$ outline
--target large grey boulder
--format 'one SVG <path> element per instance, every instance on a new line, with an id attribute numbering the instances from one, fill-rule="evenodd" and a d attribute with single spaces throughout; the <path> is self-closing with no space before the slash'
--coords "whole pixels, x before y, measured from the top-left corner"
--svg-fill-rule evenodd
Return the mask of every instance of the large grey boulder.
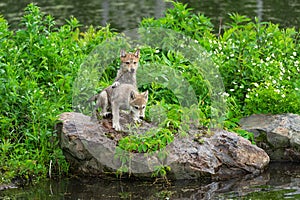
<path id="1" fill-rule="evenodd" d="M 256 175 L 260 173 L 265 169 L 269 162 L 269 157 L 262 149 L 252 144 L 247 140 L 233 133 L 222 130 L 215 130 L 209 131 L 196 129 L 190 130 L 186 137 L 176 136 L 175 140 L 162 152 L 157 152 L 150 154 L 130 153 L 116 149 L 117 144 L 119 139 L 129 134 L 142 134 L 146 131 L 156 126 L 145 122 L 136 131 L 132 126 L 131 129 L 134 133 L 119 133 L 111 129 L 111 120 L 107 119 L 96 122 L 91 121 L 89 116 L 78 113 L 62 113 L 60 117 L 61 122 L 57 127 L 60 138 L 61 146 L 66 157 L 70 164 L 71 170 L 76 173 L 91 175 L 102 175 L 113 174 L 119 169 L 126 166 L 132 176 L 142 178 L 149 178 L 154 171 L 163 166 L 168 166 L 172 169 L 168 173 L 168 178 L 175 179 L 197 179 L 205 177 L 215 179 L 226 179 L 243 175 Z M 125 115 L 121 115 L 121 124 L 129 123 L 130 121 Z"/>
<path id="2" fill-rule="evenodd" d="M 270 157 L 271 161 L 285 161 L 300 162 L 300 116 L 295 114 L 282 114 L 274 115 L 257 114 L 241 119 L 240 124 L 243 129 L 250 132 L 254 133 L 256 144 L 267 152 Z"/>

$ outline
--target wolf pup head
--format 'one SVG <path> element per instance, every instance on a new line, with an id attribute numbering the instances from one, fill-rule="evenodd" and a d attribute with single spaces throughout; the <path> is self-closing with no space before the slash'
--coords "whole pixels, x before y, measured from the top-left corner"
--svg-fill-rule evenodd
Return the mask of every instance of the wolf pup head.
<path id="1" fill-rule="evenodd" d="M 148 99 L 148 91 L 146 91 L 140 94 L 138 92 L 132 91 L 131 90 L 130 97 L 130 108 L 132 115 L 133 113 L 133 118 L 135 121 L 139 121 L 145 117 L 145 112 L 146 106 Z"/>
<path id="2" fill-rule="evenodd" d="M 140 52 L 139 48 L 135 53 L 126 53 L 125 50 L 122 49 L 120 53 L 121 64 L 121 68 L 122 72 L 127 73 L 125 72 L 135 73 L 138 67 Z"/>

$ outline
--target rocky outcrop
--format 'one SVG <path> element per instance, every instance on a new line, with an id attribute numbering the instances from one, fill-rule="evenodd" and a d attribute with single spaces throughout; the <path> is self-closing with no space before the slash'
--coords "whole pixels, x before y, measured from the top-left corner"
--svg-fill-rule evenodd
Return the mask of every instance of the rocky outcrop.
<path id="1" fill-rule="evenodd" d="M 247 140 L 233 133 L 222 130 L 211 130 L 211 131 L 195 129 L 190 130 L 186 137 L 176 136 L 174 141 L 162 152 L 156 152 L 151 154 L 133 153 L 125 152 L 116 147 L 119 139 L 129 134 L 142 134 L 155 126 L 144 121 L 136 130 L 133 125 L 130 128 L 131 132 L 115 132 L 111 127 L 111 119 L 106 119 L 96 123 L 91 121 L 89 116 L 78 113 L 63 113 L 60 117 L 61 122 L 57 127 L 60 138 L 61 146 L 66 157 L 70 164 L 73 173 L 77 172 L 81 174 L 98 175 L 113 174 L 122 167 L 127 167 L 132 176 L 142 178 L 149 178 L 154 171 L 164 166 L 170 166 L 171 170 L 167 173 L 169 179 L 197 179 L 206 177 L 213 179 L 226 179 L 248 174 L 253 175 L 261 173 L 269 163 L 269 157 L 262 149 L 252 144 Z M 130 123 L 129 119 L 125 115 L 121 115 L 121 124 Z"/>
<path id="2" fill-rule="evenodd" d="M 261 114 L 257 114 L 249 117 L 243 118 L 240 122 L 241 127 L 245 130 L 253 133 L 255 137 L 256 144 L 267 152 L 270 157 L 271 161 L 285 161 L 300 162 L 300 116 L 295 114 L 266 115 Z"/>

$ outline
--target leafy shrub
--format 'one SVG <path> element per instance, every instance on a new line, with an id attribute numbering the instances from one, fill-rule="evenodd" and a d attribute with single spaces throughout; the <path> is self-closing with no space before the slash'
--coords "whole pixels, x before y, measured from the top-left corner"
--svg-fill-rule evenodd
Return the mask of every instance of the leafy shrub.
<path id="1" fill-rule="evenodd" d="M 214 49 L 212 58 L 220 69 L 226 90 L 237 102 L 241 107 L 241 116 L 256 113 L 284 113 L 288 112 L 295 113 L 299 113 L 300 107 L 298 98 L 295 98 L 297 94 L 299 78 L 299 44 L 298 40 L 299 34 L 294 28 L 279 29 L 277 25 L 270 23 L 251 22 L 249 18 L 235 14 L 231 15 L 232 22 L 228 25 L 220 39 L 216 41 L 211 41 L 211 45 Z"/>
<path id="2" fill-rule="evenodd" d="M 180 3 L 174 3 L 174 8 L 168 10 L 165 17 L 160 19 L 144 19 L 141 24 L 142 27 L 162 27 L 180 32 L 198 41 L 206 50 L 213 62 L 215 66 L 220 72 L 224 83 L 225 91 L 227 98 L 227 114 L 224 122 L 225 128 L 239 133 L 243 136 L 249 139 L 253 138 L 253 135 L 246 136 L 244 132 L 239 129 L 238 124 L 239 119 L 244 116 L 256 113 L 300 113 L 299 94 L 299 80 L 300 76 L 299 57 L 299 33 L 293 28 L 280 29 L 278 25 L 263 22 L 253 21 L 248 17 L 235 14 L 230 15 L 232 21 L 224 27 L 223 34 L 217 36 L 213 34 L 212 27 L 209 19 L 201 14 L 196 15 L 191 13 L 191 9 Z M 197 73 L 193 73 L 193 66 L 187 62 L 178 64 L 165 55 L 173 54 L 168 52 L 162 52 L 163 55 L 157 55 L 161 61 L 167 63 L 181 72 L 193 87 L 199 97 L 200 107 L 206 122 L 210 119 L 212 110 L 210 108 L 210 94 L 207 88 L 207 83 L 202 74 Z M 195 72 L 199 72 L 198 68 Z"/>
<path id="3" fill-rule="evenodd" d="M 81 24 L 74 18 L 69 19 L 66 25 L 60 27 L 56 27 L 54 19 L 49 15 L 44 15 L 37 6 L 30 4 L 25 10 L 25 14 L 22 20 L 20 29 L 16 31 L 10 31 L 6 20 L 0 17 L 0 68 L 1 78 L 0 101 L 1 105 L 0 118 L 1 125 L 0 148 L 0 175 L 2 178 L 1 182 L 6 181 L 16 176 L 30 180 L 34 176 L 43 177 L 50 173 L 53 175 L 67 173 L 68 167 L 58 143 L 57 135 L 52 129 L 57 122 L 57 116 L 64 111 L 71 111 L 72 95 L 71 90 L 73 81 L 80 65 L 82 61 L 93 48 L 102 41 L 113 35 L 107 27 L 97 31 L 91 26 L 86 33 L 80 33 L 78 28 Z"/>
<path id="4" fill-rule="evenodd" d="M 142 135 L 135 134 L 135 135 L 128 136 L 121 139 L 118 143 L 119 148 L 131 152 L 145 153 L 154 152 L 163 149 L 174 140 L 174 134 L 168 129 L 163 128 L 159 128 L 156 130 L 151 130 L 146 133 Z"/>

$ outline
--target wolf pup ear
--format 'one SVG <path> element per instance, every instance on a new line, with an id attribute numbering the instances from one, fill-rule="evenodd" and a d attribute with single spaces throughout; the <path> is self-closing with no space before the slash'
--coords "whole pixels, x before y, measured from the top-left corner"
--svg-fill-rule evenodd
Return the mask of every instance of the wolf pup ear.
<path id="1" fill-rule="evenodd" d="M 143 93 L 145 99 L 148 100 L 148 90 Z"/>
<path id="2" fill-rule="evenodd" d="M 140 53 L 140 49 L 137 49 L 134 55 L 135 55 L 135 57 L 139 58 Z"/>
<path id="3" fill-rule="evenodd" d="M 124 49 L 121 49 L 120 54 L 121 57 L 126 57 L 126 53 Z"/>
<path id="4" fill-rule="evenodd" d="M 135 92 L 132 90 L 130 93 L 130 99 L 133 100 L 136 98 Z"/>

